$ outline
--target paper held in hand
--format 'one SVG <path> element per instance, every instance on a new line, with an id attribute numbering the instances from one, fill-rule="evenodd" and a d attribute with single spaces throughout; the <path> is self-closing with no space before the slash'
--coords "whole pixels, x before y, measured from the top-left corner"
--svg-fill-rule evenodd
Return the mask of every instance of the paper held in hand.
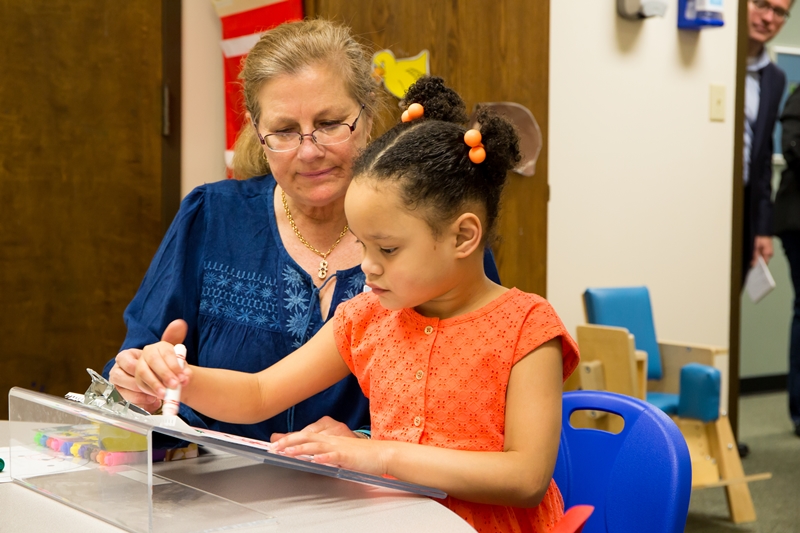
<path id="1" fill-rule="evenodd" d="M 749 296 L 754 303 L 758 303 L 762 299 L 775 288 L 775 282 L 766 263 L 763 258 L 759 254 L 756 264 L 749 270 L 745 283 L 745 288 Z"/>

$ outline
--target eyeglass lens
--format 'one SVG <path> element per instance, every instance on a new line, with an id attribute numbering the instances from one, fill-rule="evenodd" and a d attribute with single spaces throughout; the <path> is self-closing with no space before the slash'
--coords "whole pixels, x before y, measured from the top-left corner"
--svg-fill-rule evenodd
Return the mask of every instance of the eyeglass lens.
<path id="1" fill-rule="evenodd" d="M 780 7 L 776 7 L 771 4 L 766 0 L 752 0 L 754 5 L 761 11 L 766 11 L 771 10 L 776 17 L 781 20 L 784 20 L 789 17 L 789 12 Z"/>

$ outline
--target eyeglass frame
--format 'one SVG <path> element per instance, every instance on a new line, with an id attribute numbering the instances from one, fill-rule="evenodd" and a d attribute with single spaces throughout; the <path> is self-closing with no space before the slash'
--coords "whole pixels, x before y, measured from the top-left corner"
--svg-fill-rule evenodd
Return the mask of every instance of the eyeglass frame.
<path id="1" fill-rule="evenodd" d="M 358 121 L 365 108 L 365 104 L 361 104 L 359 112 L 352 124 L 348 124 L 344 122 L 332 124 L 318 128 L 307 134 L 297 133 L 300 139 L 300 141 L 296 147 L 285 150 L 277 150 L 270 147 L 266 140 L 268 136 L 280 134 L 278 133 L 272 133 L 262 136 L 258 129 L 257 122 L 253 120 L 253 126 L 255 127 L 257 135 L 261 144 L 267 147 L 270 151 L 278 153 L 284 153 L 299 149 L 302 145 L 303 141 L 305 137 L 310 137 L 315 145 L 326 146 L 334 146 L 345 142 L 350 139 L 357 126 Z M 321 144 L 314 135 L 318 130 L 342 125 L 347 126 L 350 130 L 348 138 L 332 144 Z M 286 133 L 282 133 L 284 136 Z"/>
<path id="2" fill-rule="evenodd" d="M 784 11 L 782 8 L 774 6 L 766 0 L 750 0 L 751 3 L 755 5 L 756 8 L 762 11 L 766 12 L 767 10 L 771 10 L 774 16 L 781 21 L 784 22 L 790 18 L 790 11 L 788 10 Z M 763 3 L 763 5 L 758 5 L 759 2 Z M 777 8 L 780 12 L 776 11 Z M 791 1 L 790 6 L 791 8 Z"/>

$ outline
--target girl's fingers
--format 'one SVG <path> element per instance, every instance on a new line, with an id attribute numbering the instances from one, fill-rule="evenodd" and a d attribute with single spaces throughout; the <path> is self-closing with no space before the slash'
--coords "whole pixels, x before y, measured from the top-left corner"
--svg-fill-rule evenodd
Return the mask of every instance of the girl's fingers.
<path id="1" fill-rule="evenodd" d="M 318 442 L 325 437 L 321 435 L 322 434 L 306 431 L 300 431 L 287 434 L 275 442 L 274 443 L 274 449 L 277 451 L 283 451 L 289 447 L 296 447 L 314 442 Z"/>
<path id="2" fill-rule="evenodd" d="M 140 390 L 148 394 L 154 395 L 159 398 L 164 398 L 165 388 L 161 381 L 147 364 L 143 358 L 137 365 L 136 376 L 136 383 Z"/>
<path id="3" fill-rule="evenodd" d="M 176 388 L 180 382 L 177 376 L 170 368 L 167 362 L 168 357 L 176 358 L 173 346 L 164 342 L 159 343 L 145 347 L 136 365 L 136 383 L 144 392 L 153 394 L 162 399 L 166 388 Z"/>

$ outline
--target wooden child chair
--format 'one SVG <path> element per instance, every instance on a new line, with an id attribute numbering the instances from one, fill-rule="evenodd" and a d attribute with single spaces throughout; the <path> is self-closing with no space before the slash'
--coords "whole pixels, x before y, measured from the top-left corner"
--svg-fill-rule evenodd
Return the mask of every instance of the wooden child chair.
<path id="1" fill-rule="evenodd" d="M 611 391 L 645 400 L 672 417 L 685 439 L 691 455 L 692 467 L 692 488 L 725 487 L 731 518 L 734 523 L 752 522 L 757 518 L 747 482 L 772 477 L 769 473 L 745 476 L 727 414 L 728 396 L 728 354 L 726 348 L 657 341 L 649 295 L 646 287 L 617 288 L 588 289 L 584 294 L 584 304 L 588 325 L 578 326 L 577 334 L 581 355 L 581 362 L 575 379 L 567 386 Z M 588 426 L 612 428 L 620 423 L 598 414 L 597 419 Z"/>

